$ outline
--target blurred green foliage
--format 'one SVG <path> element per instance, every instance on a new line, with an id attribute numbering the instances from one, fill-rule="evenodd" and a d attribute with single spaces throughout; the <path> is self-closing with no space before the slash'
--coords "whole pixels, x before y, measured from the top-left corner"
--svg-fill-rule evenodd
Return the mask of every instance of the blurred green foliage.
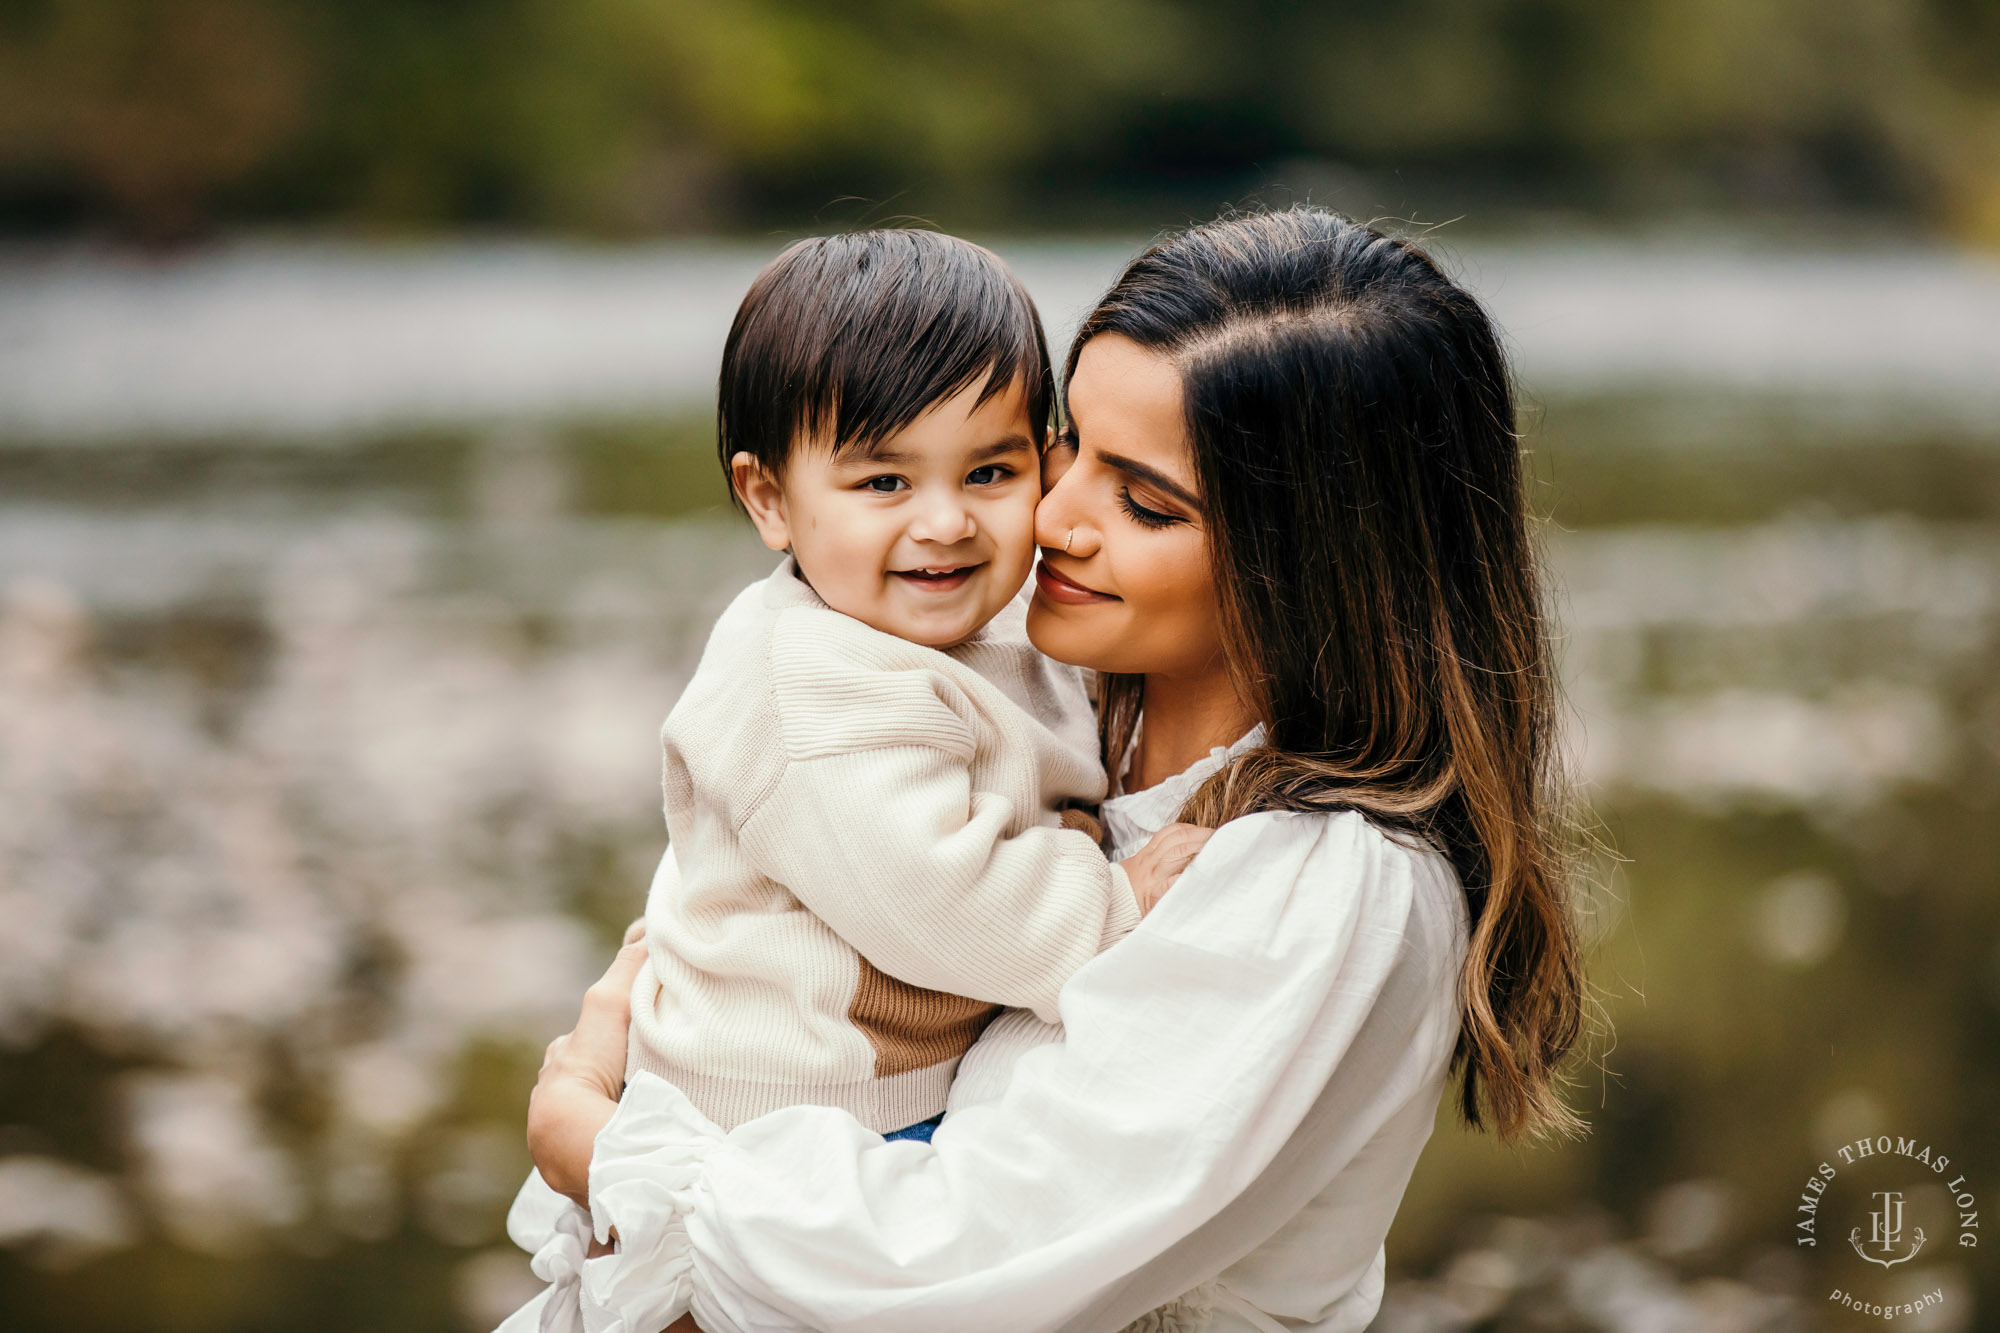
<path id="1" fill-rule="evenodd" d="M 1855 210 L 1927 220 L 1971 239 L 2000 240 L 2000 7 L 1985 0 L 1251 0 L 1222 6 L 1189 0 L 757 0 L 720 6 L 688 0 L 0 0 L 0 223 L 18 232 L 103 227 L 170 239 L 233 223 L 334 222 L 379 230 L 491 223 L 618 235 L 820 221 L 831 210 L 982 226 L 1152 225 L 1275 185 L 1358 209 L 1408 213 L 1460 206 L 1568 207 L 1631 216 L 1691 209 Z"/>

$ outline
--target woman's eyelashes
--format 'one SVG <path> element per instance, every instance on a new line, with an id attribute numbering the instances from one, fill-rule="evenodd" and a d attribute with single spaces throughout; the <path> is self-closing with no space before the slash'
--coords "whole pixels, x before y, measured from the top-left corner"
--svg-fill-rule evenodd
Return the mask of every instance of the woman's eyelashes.
<path id="1" fill-rule="evenodd" d="M 1159 529 L 1188 522 L 1187 518 L 1180 514 L 1150 507 L 1134 499 L 1129 486 L 1120 486 L 1118 493 L 1119 505 L 1129 518 L 1142 526 L 1152 529 Z M 1073 428 L 1051 433 L 1049 450 L 1066 449 L 1074 455 L 1081 453 L 1079 437 Z"/>
<path id="2" fill-rule="evenodd" d="M 1119 501 L 1126 514 L 1134 521 L 1147 528 L 1162 528 L 1186 521 L 1181 516 L 1153 509 L 1139 503 L 1133 498 L 1129 487 L 1121 487 L 1119 491 Z"/>

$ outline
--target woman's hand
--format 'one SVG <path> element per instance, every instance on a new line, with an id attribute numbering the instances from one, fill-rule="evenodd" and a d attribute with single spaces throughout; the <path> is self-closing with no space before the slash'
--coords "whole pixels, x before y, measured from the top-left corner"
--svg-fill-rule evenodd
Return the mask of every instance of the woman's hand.
<path id="1" fill-rule="evenodd" d="M 645 945 L 628 930 L 626 943 L 604 975 L 586 992 L 579 1021 L 570 1033 L 554 1040 L 547 1049 L 528 1112 L 527 1141 L 535 1165 L 551 1188 L 588 1207 L 588 1175 L 596 1137 L 615 1111 L 623 1088 L 632 989 L 647 955 Z"/>
<path id="2" fill-rule="evenodd" d="M 1126 870 L 1142 915 L 1149 913 L 1214 833 L 1214 829 L 1176 822 L 1167 826 L 1154 835 L 1142 849 L 1121 863 Z"/>

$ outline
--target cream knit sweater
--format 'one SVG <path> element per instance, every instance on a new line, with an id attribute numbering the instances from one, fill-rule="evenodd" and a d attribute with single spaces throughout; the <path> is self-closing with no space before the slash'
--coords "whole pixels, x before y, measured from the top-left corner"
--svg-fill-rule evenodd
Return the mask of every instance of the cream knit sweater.
<path id="1" fill-rule="evenodd" d="M 1079 672 L 1046 660 L 1027 643 L 1018 599 L 967 644 L 942 652 L 896 638 L 828 608 L 786 562 L 738 597 L 718 621 L 694 677 L 663 727 L 665 810 L 672 846 L 647 902 L 648 965 L 635 986 L 628 1067 L 666 1077 L 725 1128 L 791 1104 L 840 1106 L 880 1133 L 940 1114 L 958 1060 L 1000 1005 L 1027 1008 L 1053 1021 L 1057 994 L 1072 972 L 1139 920 L 1128 880 L 1084 833 L 1060 827 L 1058 803 L 1100 801 L 1107 785 Z"/>

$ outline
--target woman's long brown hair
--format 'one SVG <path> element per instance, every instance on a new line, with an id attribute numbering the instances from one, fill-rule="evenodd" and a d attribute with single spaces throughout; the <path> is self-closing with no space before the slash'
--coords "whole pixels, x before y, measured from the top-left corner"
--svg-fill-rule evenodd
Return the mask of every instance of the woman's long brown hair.
<path id="1" fill-rule="evenodd" d="M 1556 689 L 1543 622 L 1539 563 L 1527 516 L 1513 389 L 1497 334 L 1479 304 L 1413 245 L 1320 209 L 1302 207 L 1211 222 L 1161 243 L 1133 262 L 1078 331 L 1067 370 L 1091 337 L 1116 332 L 1168 357 L 1179 369 L 1233 678 L 1268 726 L 1267 743 L 1226 766 L 1191 797 L 1182 819 L 1210 826 L 1259 810 L 1350 810 L 1439 848 L 1460 877 L 1473 925 L 1460 990 L 1462 1024 L 1455 1058 L 1465 1119 L 1507 1138 L 1581 1128 L 1558 1092 L 1558 1067 L 1581 1034 L 1585 987 L 1555 738 Z M 1143 678 L 1107 676 L 1102 683 L 1106 754 L 1123 755 L 1141 708 Z"/>

